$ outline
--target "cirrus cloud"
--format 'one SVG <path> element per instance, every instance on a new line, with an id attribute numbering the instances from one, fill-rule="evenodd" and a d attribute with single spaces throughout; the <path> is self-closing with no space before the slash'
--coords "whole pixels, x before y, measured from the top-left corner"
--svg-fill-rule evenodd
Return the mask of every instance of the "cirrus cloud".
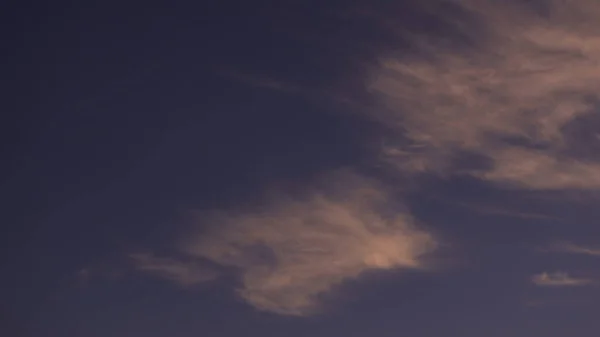
<path id="1" fill-rule="evenodd" d="M 488 159 L 488 166 L 467 173 L 501 185 L 534 190 L 578 189 L 600 189 L 600 165 L 597 157 L 580 158 L 573 155 L 574 148 L 592 147 L 598 138 L 572 132 L 566 137 L 566 129 L 578 129 L 589 120 L 597 119 L 596 103 L 600 90 L 600 3 L 591 0 L 571 1 L 547 1 L 543 10 L 513 3 L 481 0 L 445 1 L 454 4 L 482 26 L 467 27 L 461 22 L 455 24 L 471 43 L 468 47 L 450 48 L 433 40 L 419 40 L 419 56 L 397 55 L 383 57 L 368 88 L 382 101 L 382 108 L 373 116 L 395 127 L 407 145 L 387 148 L 385 153 L 403 172 L 456 172 L 452 162 L 457 153 L 472 153 Z"/>
<path id="2" fill-rule="evenodd" d="M 171 281 L 183 286 L 191 286 L 200 283 L 213 280 L 218 277 L 218 273 L 214 270 L 207 267 L 196 261 L 183 261 L 171 258 L 157 257 L 152 254 L 144 253 L 137 253 L 129 255 L 131 261 L 137 270 L 143 272 L 150 273 Z"/>
<path id="3" fill-rule="evenodd" d="M 570 242 L 564 242 L 558 243 L 553 245 L 543 251 L 549 252 L 564 253 L 568 254 L 585 255 L 593 257 L 600 257 L 600 248 L 581 245 Z"/>
<path id="4" fill-rule="evenodd" d="M 260 309 L 283 314 L 304 315 L 318 310 L 319 297 L 346 280 L 355 278 L 367 270 L 411 269 L 423 267 L 422 257 L 434 249 L 437 243 L 432 235 L 415 227 L 414 221 L 408 213 L 394 210 L 396 206 L 389 204 L 388 196 L 374 185 L 356 180 L 338 190 L 316 192 L 305 198 L 284 198 L 254 212 L 225 214 L 212 217 L 213 227 L 209 232 L 186 240 L 184 248 L 189 255 L 210 260 L 220 265 L 236 268 L 241 274 L 241 285 L 237 292 L 249 303 Z"/>
<path id="5" fill-rule="evenodd" d="M 597 117 L 595 101 L 600 93 L 600 4 L 595 1 L 549 0 L 544 12 L 523 6 L 486 0 L 448 0 L 482 25 L 471 29 L 462 23 L 455 24 L 471 43 L 467 46 L 450 48 L 433 40 L 420 40 L 418 55 L 382 55 L 367 87 L 378 99 L 375 109 L 367 109 L 369 116 L 394 129 L 402 145 L 386 147 L 384 153 L 402 175 L 409 176 L 422 173 L 466 174 L 506 187 L 533 190 L 600 189 L 600 159 L 585 151 L 587 158 L 574 154 L 573 147 L 594 147 L 594 138 L 579 135 L 580 126 Z M 238 294 L 247 302 L 260 310 L 289 315 L 305 315 L 318 311 L 321 297 L 339 285 L 370 270 L 414 269 L 425 267 L 423 257 L 436 249 L 437 241 L 432 234 L 420 228 L 400 201 L 395 200 L 378 185 L 361 178 L 346 179 L 334 176 L 337 186 L 331 189 L 315 188 L 301 196 L 288 194 L 247 210 L 232 209 L 211 214 L 201 220 L 208 224 L 197 233 L 188 233 L 179 248 L 188 261 L 205 260 L 239 274 Z M 137 258 L 138 268 L 175 280 L 199 280 L 191 269 L 196 266 L 176 260 Z M 588 284 L 591 280 L 574 278 L 564 273 L 542 273 L 533 277 L 531 281 L 540 286 L 571 286 Z M 485 159 L 476 169 L 456 162 L 462 153 Z M 260 81 L 259 85 L 275 89 L 286 89 L 280 83 Z"/>
<path id="6" fill-rule="evenodd" d="M 552 287 L 579 286 L 589 285 L 595 282 L 591 279 L 583 278 L 578 278 L 572 277 L 568 274 L 563 272 L 558 272 L 552 273 L 542 272 L 544 273 L 537 274 L 532 277 L 531 280 L 535 285 L 542 286 Z"/>

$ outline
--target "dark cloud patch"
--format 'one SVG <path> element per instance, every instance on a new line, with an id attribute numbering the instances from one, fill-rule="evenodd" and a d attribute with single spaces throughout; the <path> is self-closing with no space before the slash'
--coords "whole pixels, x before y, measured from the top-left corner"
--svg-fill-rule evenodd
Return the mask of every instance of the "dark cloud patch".
<path id="1" fill-rule="evenodd" d="M 597 102 L 589 113 L 576 118 L 563 127 L 563 132 L 565 144 L 561 152 L 565 157 L 577 160 L 596 162 L 600 162 L 600 111 Z"/>

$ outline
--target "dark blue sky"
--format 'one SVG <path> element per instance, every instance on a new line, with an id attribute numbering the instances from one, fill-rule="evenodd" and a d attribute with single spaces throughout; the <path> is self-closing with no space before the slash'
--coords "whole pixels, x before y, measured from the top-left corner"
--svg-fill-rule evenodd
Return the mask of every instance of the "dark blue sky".
<path id="1" fill-rule="evenodd" d="M 496 7 L 489 1 L 261 1 L 55 3 L 15 6 L 12 26 L 16 109 L 5 125 L 6 152 L 2 183 L 4 236 L 1 325 L 9 335 L 79 337 L 110 336 L 178 337 L 197 336 L 516 336 L 598 336 L 600 326 L 597 319 L 600 246 L 599 208 L 600 168 L 597 153 L 597 97 L 600 86 L 600 26 L 591 19 L 600 10 L 594 1 L 529 3 L 520 8 Z"/>

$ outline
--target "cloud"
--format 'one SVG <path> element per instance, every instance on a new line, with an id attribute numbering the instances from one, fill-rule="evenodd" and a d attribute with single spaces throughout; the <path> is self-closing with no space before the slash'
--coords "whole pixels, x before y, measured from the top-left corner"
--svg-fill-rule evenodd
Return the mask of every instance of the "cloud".
<path id="1" fill-rule="evenodd" d="M 600 257 L 600 249 L 598 248 L 588 247 L 567 242 L 555 244 L 546 251 L 554 252 L 574 254 L 588 255 L 591 256 Z"/>
<path id="2" fill-rule="evenodd" d="M 207 261 L 239 275 L 240 283 L 237 292 L 249 304 L 260 310 L 287 315 L 308 315 L 319 311 L 322 297 L 347 280 L 355 278 L 370 270 L 423 269 L 428 267 L 423 258 L 437 247 L 437 241 L 433 235 L 417 227 L 414 220 L 398 200 L 394 200 L 374 182 L 350 174 L 334 174 L 329 176 L 328 187 L 317 188 L 298 194 L 280 194 L 270 201 L 245 210 L 213 212 L 202 219 L 202 225 L 197 233 L 189 233 L 181 240 L 179 248 L 185 259 L 160 258 L 145 254 L 132 254 L 131 259 L 138 270 L 154 274 L 184 286 L 188 286 L 213 279 L 217 276 L 214 271 L 206 269 L 200 261 Z"/>
<path id="3" fill-rule="evenodd" d="M 196 261 L 189 261 L 185 262 L 180 260 L 170 258 L 156 257 L 154 255 L 145 253 L 136 253 L 129 256 L 136 269 L 140 271 L 150 273 L 160 277 L 171 281 L 183 286 L 190 286 L 215 279 L 218 275 L 217 272 L 202 265 Z"/>
<path id="4" fill-rule="evenodd" d="M 473 27 L 448 17 L 442 20 L 452 23 L 469 43 L 450 47 L 433 38 L 414 39 L 417 53 L 391 53 L 383 55 L 369 78 L 368 89 L 377 99 L 375 109 L 363 109 L 369 116 L 396 131 L 397 142 L 385 142 L 384 155 L 401 173 L 410 175 L 422 173 L 466 174 L 506 187 L 535 190 L 600 189 L 600 159 L 591 151 L 578 151 L 582 148 L 594 148 L 598 138 L 582 134 L 596 131 L 593 127 L 583 128 L 599 114 L 594 110 L 600 87 L 600 3 L 592 0 L 549 0 L 543 10 L 492 0 L 448 0 L 474 19 Z M 288 193 L 255 207 L 214 212 L 202 220 L 204 227 L 197 233 L 188 233 L 180 245 L 186 260 L 159 258 L 143 255 L 131 256 L 138 268 L 187 286 L 213 278 L 197 261 L 205 260 L 236 272 L 241 279 L 237 292 L 247 302 L 260 310 L 289 315 L 307 315 L 319 310 L 322 297 L 344 282 L 371 270 L 417 269 L 427 267 L 423 258 L 436 249 L 437 241 L 432 234 L 420 228 L 401 202 L 393 198 L 380 186 L 367 179 L 332 176 L 332 188 L 307 187 L 303 193 Z M 542 273 L 533 277 L 531 281 L 540 286 L 571 286 L 589 284 L 590 280 L 573 278 L 564 273 Z M 235 77 L 260 87 L 297 93 L 299 88 L 266 78 L 239 75 Z M 525 217 L 538 216 L 486 208 L 488 213 Z M 483 159 L 475 165 L 468 163 L 473 158 Z M 347 97 L 342 95 L 336 100 L 345 101 Z"/>
<path id="5" fill-rule="evenodd" d="M 217 273 L 205 267 L 206 260 L 240 276 L 238 294 L 251 305 L 260 310 L 287 315 L 308 315 L 319 311 L 322 297 L 337 286 L 370 270 L 423 269 L 428 267 L 423 258 L 437 248 L 437 241 L 431 233 L 417 228 L 414 220 L 399 200 L 394 200 L 377 184 L 354 174 L 328 174 L 328 186 L 294 194 L 283 193 L 269 201 L 247 210 L 214 212 L 204 217 L 198 232 L 188 233 L 180 242 L 179 249 L 185 259 L 161 258 L 148 254 L 133 254 L 129 257 L 139 271 L 147 272 L 185 286 L 216 279 Z"/>
<path id="6" fill-rule="evenodd" d="M 325 191 L 316 191 L 301 197 L 284 197 L 253 211 L 215 215 L 211 219 L 211 229 L 184 240 L 183 249 L 190 256 L 209 260 L 220 265 L 239 270 L 241 282 L 238 292 L 247 302 L 261 310 L 290 315 L 306 315 L 318 311 L 320 297 L 346 280 L 358 277 L 362 273 L 369 270 L 413 269 L 425 267 L 421 258 L 436 247 L 436 242 L 431 234 L 416 228 L 411 215 L 395 210 L 403 206 L 389 203 L 388 196 L 375 186 L 369 183 L 344 180 L 338 187 Z"/>
<path id="7" fill-rule="evenodd" d="M 581 278 L 575 278 L 570 276 L 566 273 L 562 272 L 558 272 L 552 273 L 542 272 L 544 273 L 534 275 L 531 279 L 533 283 L 539 286 L 555 287 L 574 286 L 580 286 L 589 285 L 595 282 L 591 279 Z"/>
<path id="8" fill-rule="evenodd" d="M 418 55 L 383 56 L 368 85 L 370 91 L 379 98 L 381 106 L 372 116 L 397 129 L 404 141 L 401 146 L 388 146 L 384 152 L 393 163 L 404 172 L 466 173 L 503 186 L 535 190 L 600 189 L 600 164 L 598 155 L 585 158 L 576 156 L 584 148 L 597 147 L 598 137 L 586 134 L 600 131 L 597 127 L 584 127 L 598 117 L 597 103 L 600 87 L 600 3 L 594 0 L 553 0 L 545 2 L 544 8 L 483 0 L 445 1 L 453 4 L 478 23 L 468 27 L 463 21 L 453 23 L 470 44 L 450 47 L 432 38 L 418 37 Z M 487 167 L 457 170 L 456 154 L 471 153 L 488 159 Z M 448 22 L 453 22 L 451 18 L 443 17 Z"/>
<path id="9" fill-rule="evenodd" d="M 550 221 L 557 222 L 564 222 L 563 219 L 542 213 L 521 211 L 512 207 L 504 207 L 486 203 L 467 201 L 468 202 L 462 201 L 456 198 L 452 198 L 435 196 L 429 196 L 434 200 L 440 201 L 449 205 L 459 207 L 465 210 L 477 213 L 510 218 L 515 218 Z"/>

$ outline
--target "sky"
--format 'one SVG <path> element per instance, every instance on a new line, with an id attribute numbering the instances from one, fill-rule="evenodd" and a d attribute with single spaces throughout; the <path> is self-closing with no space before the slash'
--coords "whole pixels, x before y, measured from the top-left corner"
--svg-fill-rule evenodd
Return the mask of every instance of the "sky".
<path id="1" fill-rule="evenodd" d="M 600 176 L 600 3 L 594 0 L 448 0 L 226 1 L 16 3 L 9 22 L 16 37 L 6 41 L 13 51 L 9 76 L 14 79 L 15 112 L 3 125 L 2 223 L 5 230 L 0 285 L 0 332 L 8 336 L 47 337 L 337 336 L 486 337 L 592 337 L 600 334 Z"/>

